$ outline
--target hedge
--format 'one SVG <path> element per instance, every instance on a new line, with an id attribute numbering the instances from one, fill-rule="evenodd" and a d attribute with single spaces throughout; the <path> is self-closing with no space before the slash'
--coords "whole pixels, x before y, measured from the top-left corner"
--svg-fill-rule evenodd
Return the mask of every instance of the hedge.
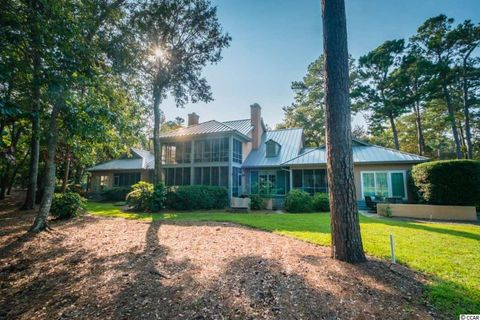
<path id="1" fill-rule="evenodd" d="M 114 188 L 109 188 L 102 191 L 101 192 L 101 196 L 103 200 L 108 201 L 125 201 L 127 194 L 130 193 L 131 189 L 130 187 L 112 187 Z"/>
<path id="2" fill-rule="evenodd" d="M 286 196 L 285 203 L 285 207 L 286 211 L 293 213 L 305 213 L 313 211 L 313 197 L 308 193 L 298 189 L 292 189 Z"/>
<path id="3" fill-rule="evenodd" d="M 434 204 L 439 205 L 455 205 L 472 206 L 480 204 L 480 161 L 468 160 L 448 160 L 444 161 L 436 161 L 420 164 L 413 167 L 412 172 L 412 177 L 414 192 L 416 193 L 420 203 Z"/>
<path id="4" fill-rule="evenodd" d="M 315 212 L 326 212 L 330 211 L 329 198 L 329 197 L 328 193 L 316 193 L 313 198 L 312 205 Z"/>
<path id="5" fill-rule="evenodd" d="M 215 186 L 192 185 L 190 186 L 178 186 L 169 190 L 166 195 L 166 207 L 170 209 L 179 210 L 195 210 L 224 209 L 228 204 L 228 193 L 227 188 Z"/>

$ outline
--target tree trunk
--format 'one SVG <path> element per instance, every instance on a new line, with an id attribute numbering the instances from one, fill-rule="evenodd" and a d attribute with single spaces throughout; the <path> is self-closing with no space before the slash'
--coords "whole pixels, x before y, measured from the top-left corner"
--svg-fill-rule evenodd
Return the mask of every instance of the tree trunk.
<path id="1" fill-rule="evenodd" d="M 331 210 L 332 258 L 353 263 L 366 261 L 362 244 L 355 192 L 353 169 L 351 123 L 351 115 L 349 95 L 349 78 L 346 21 L 344 0 L 322 0 L 322 9 L 324 40 L 325 72 L 326 132 L 327 167 L 330 203 Z"/>
<path id="2" fill-rule="evenodd" d="M 71 159 L 69 153 L 67 149 L 64 165 L 65 166 L 64 171 L 64 176 L 62 182 L 61 192 L 64 193 L 67 191 L 68 183 L 70 169 L 70 165 Z"/>
<path id="3" fill-rule="evenodd" d="M 31 228 L 30 227 L 30 232 L 39 232 L 48 228 L 47 221 L 52 202 L 55 187 L 56 177 L 56 168 L 55 159 L 58 140 L 58 127 L 57 120 L 61 107 L 60 102 L 56 100 L 51 113 L 49 129 L 48 151 L 46 163 L 45 182 L 45 189 L 40 206 L 39 211 Z"/>
<path id="4" fill-rule="evenodd" d="M 466 66 L 464 66 L 463 83 L 462 87 L 463 91 L 463 110 L 464 116 L 465 134 L 466 138 L 467 156 L 468 160 L 473 158 L 473 148 L 472 141 L 470 124 L 469 101 L 468 86 L 466 74 Z"/>
<path id="5" fill-rule="evenodd" d="M 417 139 L 418 143 L 418 150 L 419 154 L 423 156 L 425 153 L 425 143 L 421 118 L 421 114 L 420 105 L 418 101 L 416 101 L 414 106 L 414 110 L 416 118 Z"/>
<path id="6" fill-rule="evenodd" d="M 154 169 L 154 180 L 155 184 L 161 183 L 161 152 L 160 135 L 161 113 L 160 106 L 161 94 L 158 86 L 155 86 L 154 91 L 154 123 L 154 164 L 155 168 Z"/>
<path id="7" fill-rule="evenodd" d="M 24 210 L 28 210 L 33 209 L 36 202 L 36 194 L 38 179 L 39 156 L 40 148 L 40 94 L 41 60 L 38 51 L 34 50 L 35 54 L 33 61 L 33 65 L 32 96 L 32 107 L 31 114 L 32 132 L 30 146 L 30 153 L 29 176 L 28 187 L 25 201 L 21 209 Z"/>
<path id="8" fill-rule="evenodd" d="M 10 195 L 11 193 L 12 188 L 15 181 L 16 176 L 19 168 L 23 167 L 24 164 L 28 156 L 30 151 L 27 151 L 27 152 L 21 162 L 16 165 L 9 182 L 8 185 L 7 191 L 7 195 Z"/>
<path id="9" fill-rule="evenodd" d="M 442 87 L 445 100 L 446 104 L 447 104 L 447 108 L 452 129 L 452 132 L 455 144 L 455 151 L 457 159 L 462 159 L 463 155 L 462 151 L 456 123 L 455 116 L 452 103 L 450 94 L 446 85 L 443 85 Z"/>
<path id="10" fill-rule="evenodd" d="M 9 162 L 8 162 L 5 167 L 3 174 L 0 177 L 0 200 L 6 199 L 5 198 L 7 189 L 9 173 L 10 169 L 11 166 Z"/>
<path id="11" fill-rule="evenodd" d="M 398 131 L 396 127 L 395 119 L 394 119 L 393 115 L 389 115 L 389 119 L 391 126 L 391 127 L 393 134 L 394 141 L 395 147 L 396 150 L 400 150 L 400 145 L 398 137 Z"/>
<path id="12" fill-rule="evenodd" d="M 78 164 L 75 169 L 74 183 L 77 185 L 81 184 L 83 175 L 83 169 L 81 165 L 82 164 Z"/>
<path id="13" fill-rule="evenodd" d="M 21 126 L 16 129 L 17 127 L 15 122 L 12 123 L 11 135 L 10 140 L 11 138 L 11 143 L 9 147 L 11 155 L 15 160 L 7 160 L 7 162 L 3 173 L 0 178 L 0 199 L 4 199 L 9 185 L 10 177 L 10 169 L 13 163 L 13 168 L 18 168 L 18 163 L 16 163 L 16 159 L 15 155 L 18 142 L 22 133 L 23 129 Z M 16 171 L 16 169 L 13 170 Z"/>
<path id="14" fill-rule="evenodd" d="M 40 172 L 39 170 L 39 178 L 37 182 L 37 189 L 35 201 L 35 204 L 40 204 L 43 197 L 44 191 L 45 190 L 46 172 L 47 164 L 45 160 L 43 167 L 43 170 Z"/>

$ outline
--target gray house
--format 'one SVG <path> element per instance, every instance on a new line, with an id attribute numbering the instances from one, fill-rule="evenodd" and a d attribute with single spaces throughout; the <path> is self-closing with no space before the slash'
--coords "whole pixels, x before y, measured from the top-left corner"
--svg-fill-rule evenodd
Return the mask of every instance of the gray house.
<path id="1" fill-rule="evenodd" d="M 250 119 L 221 122 L 213 120 L 199 123 L 199 116 L 194 113 L 189 114 L 187 127 L 166 133 L 161 136 L 163 181 L 166 186 L 191 185 L 211 185 L 227 187 L 230 197 L 235 197 L 245 194 L 267 194 L 277 200 L 277 206 L 281 206 L 286 193 L 293 188 L 301 189 L 312 194 L 328 190 L 326 175 L 326 153 L 324 147 L 310 148 L 304 146 L 303 128 L 275 130 L 266 130 L 261 114 L 261 107 L 257 104 L 252 104 Z M 353 145 L 354 170 L 357 199 L 362 199 L 366 196 L 398 197 L 408 201 L 409 197 L 406 180 L 406 173 L 415 164 L 428 161 L 427 158 L 354 140 Z M 131 156 L 103 163 L 89 169 L 91 173 L 91 190 L 96 191 L 106 187 L 129 186 L 141 180 L 152 181 L 154 167 L 153 154 L 147 151 L 132 148 Z"/>

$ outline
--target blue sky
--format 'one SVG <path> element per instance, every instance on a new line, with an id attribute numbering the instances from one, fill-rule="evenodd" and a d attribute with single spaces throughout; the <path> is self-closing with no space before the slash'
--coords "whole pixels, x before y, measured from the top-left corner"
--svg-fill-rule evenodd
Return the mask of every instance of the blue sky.
<path id="1" fill-rule="evenodd" d="M 162 107 L 168 120 L 180 116 L 186 119 L 188 113 L 195 112 L 200 115 L 201 122 L 213 119 L 222 121 L 249 118 L 249 105 L 257 101 L 262 107 L 262 114 L 265 122 L 273 127 L 283 119 L 282 107 L 291 104 L 293 96 L 290 86 L 292 81 L 302 79 L 309 64 L 319 56 L 323 51 L 320 0 L 212 0 L 213 5 L 217 6 L 219 19 L 224 29 L 232 38 L 231 46 L 223 52 L 223 60 L 218 64 L 205 68 L 204 74 L 212 88 L 214 102 L 189 104 L 182 108 L 176 108 L 171 99 L 166 100 Z M 459 22 L 469 18 L 477 24 L 480 20 L 480 0 L 346 0 L 349 51 L 356 59 L 388 39 L 409 38 L 423 21 L 430 17 L 443 13 Z M 358 115 L 353 122 L 362 125 L 365 121 Z"/>

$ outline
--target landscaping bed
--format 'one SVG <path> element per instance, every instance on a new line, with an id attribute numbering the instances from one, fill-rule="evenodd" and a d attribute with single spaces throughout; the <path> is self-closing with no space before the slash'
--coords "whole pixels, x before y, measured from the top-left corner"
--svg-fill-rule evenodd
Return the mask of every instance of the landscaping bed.
<path id="1" fill-rule="evenodd" d="M 24 235 L 34 215 L 5 209 L 0 215 L 0 318 L 39 319 L 78 319 L 221 319 L 226 318 L 249 319 L 324 319 L 351 318 L 359 319 L 376 318 L 418 319 L 438 318 L 422 303 L 424 278 L 420 275 L 404 269 L 392 271 L 387 263 L 370 258 L 368 264 L 352 265 L 332 260 L 328 248 L 271 233 L 222 222 L 174 221 L 170 219 L 138 220 L 85 216 L 68 221 L 52 222 L 53 232 L 30 237 Z"/>

